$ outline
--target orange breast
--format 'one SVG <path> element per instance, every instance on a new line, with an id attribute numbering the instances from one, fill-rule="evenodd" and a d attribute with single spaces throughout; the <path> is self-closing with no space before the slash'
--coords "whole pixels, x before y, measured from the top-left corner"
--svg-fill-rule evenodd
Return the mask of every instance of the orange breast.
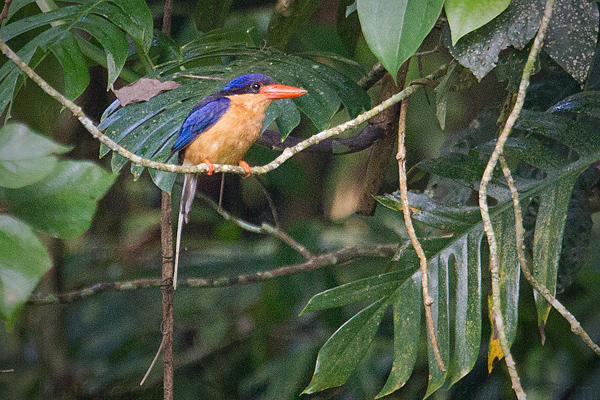
<path id="1" fill-rule="evenodd" d="M 247 151 L 260 135 L 265 112 L 272 100 L 258 94 L 230 95 L 230 107 L 223 117 L 211 128 L 199 135 L 197 139 L 192 142 L 186 150 L 183 161 L 187 165 L 196 165 L 201 163 L 204 158 L 215 164 L 227 164 L 236 165 L 244 156 Z"/>

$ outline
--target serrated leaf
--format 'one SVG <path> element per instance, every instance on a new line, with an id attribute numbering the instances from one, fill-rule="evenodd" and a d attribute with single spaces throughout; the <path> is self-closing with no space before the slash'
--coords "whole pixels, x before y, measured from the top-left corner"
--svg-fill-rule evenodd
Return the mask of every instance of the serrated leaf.
<path id="1" fill-rule="evenodd" d="M 357 9 L 363 33 L 369 47 L 373 53 L 388 71 L 395 80 L 399 67 L 415 53 L 438 19 L 443 5 L 443 0 L 357 0 Z"/>
<path id="2" fill-rule="evenodd" d="M 450 270 L 450 275 L 454 275 L 455 288 L 452 292 L 454 296 L 454 346 L 448 372 L 450 383 L 452 385 L 457 382 L 470 372 L 477 360 L 480 348 L 481 334 L 481 323 L 482 319 L 481 310 L 482 295 L 481 290 L 481 279 L 482 273 L 481 250 L 483 231 L 475 229 L 465 237 L 457 240 L 451 249 L 452 253 L 446 252 L 443 257 L 449 262 L 450 255 L 454 257 L 455 268 Z"/>
<path id="3" fill-rule="evenodd" d="M 277 101 L 266 111 L 265 124 L 270 124 L 274 118 L 284 137 L 300 122 L 299 109 L 306 113 L 318 128 L 328 127 L 331 118 L 339 109 L 341 100 L 354 112 L 362 108 L 365 102 L 364 93 L 354 82 L 326 66 L 294 56 L 286 56 L 273 50 L 269 55 L 263 52 L 250 53 L 247 45 L 227 48 L 236 54 L 237 60 L 227 65 L 214 64 L 186 69 L 185 76 L 219 77 L 219 80 L 182 78 L 180 68 L 202 59 L 208 52 L 213 56 L 224 50 L 218 46 L 213 47 L 212 42 L 204 37 L 183 47 L 181 53 L 187 56 L 183 59 L 166 63 L 157 70 L 161 76 L 161 80 L 181 80 L 183 86 L 160 94 L 145 102 L 128 105 L 120 110 L 115 102 L 103 115 L 99 128 L 120 145 L 141 156 L 159 161 L 165 160 L 181 124 L 193 106 L 205 96 L 218 91 L 228 81 L 242 74 L 260 72 L 271 76 L 279 82 L 306 88 L 309 93 L 296 99 Z M 168 185 L 174 182 L 174 177 L 158 173 L 151 174 L 160 183 L 162 190 L 171 191 Z M 114 173 L 119 171 L 129 160 L 114 154 L 111 162 Z M 132 165 L 132 172 L 136 178 L 141 175 L 143 168 Z M 111 151 L 105 146 L 101 146 L 101 157 Z"/>
<path id="4" fill-rule="evenodd" d="M 57 160 L 54 154 L 61 154 L 69 151 L 70 147 L 60 145 L 36 133 L 23 124 L 17 123 L 11 123 L 0 128 L 0 186 L 15 189 L 32 184 L 42 179 L 50 173 L 56 165 Z"/>
<path id="5" fill-rule="evenodd" d="M 465 35 L 477 29 L 486 24 L 496 17 L 509 6 L 511 0 L 446 0 L 444 6 L 452 35 L 452 45 L 455 45 L 458 40 Z"/>
<path id="6" fill-rule="evenodd" d="M 301 315 L 308 312 L 327 309 L 346 305 L 361 301 L 373 301 L 390 295 L 414 272 L 410 270 L 388 273 L 366 278 L 333 288 L 313 296 L 300 314 Z"/>
<path id="7" fill-rule="evenodd" d="M 47 175 L 45 179 L 34 184 L 18 189 L 0 189 L 0 197 L 2 204 L 6 206 L 10 213 L 29 223 L 34 228 L 44 231 L 52 236 L 60 238 L 68 238 L 78 236 L 88 229 L 97 206 L 97 202 L 102 198 L 111 186 L 116 177 L 91 162 L 65 161 L 60 161 L 52 172 Z"/>
<path id="8" fill-rule="evenodd" d="M 428 238 L 421 238 L 429 261 L 430 291 L 434 299 L 433 313 L 441 354 L 449 371 L 439 371 L 430 347 L 429 354 L 430 378 L 427 396 L 447 383 L 453 385 L 473 368 L 478 356 L 481 337 L 481 268 L 483 229 L 478 208 L 459 204 L 443 204 L 423 194 L 408 193 L 414 220 L 439 230 L 447 235 L 434 246 L 427 246 Z M 539 264 L 540 277 L 550 288 L 554 287 L 559 249 L 563 235 L 565 204 L 569 204 L 572 184 L 579 174 L 600 158 L 600 133 L 585 119 L 575 120 L 562 114 L 580 111 L 582 115 L 599 117 L 600 97 L 597 93 L 582 93 L 560 102 L 546 112 L 524 111 L 517 122 L 514 141 L 507 149 L 514 152 L 515 161 L 542 159 L 550 171 L 544 178 L 530 179 L 514 176 L 523 204 L 536 197 L 546 202 L 538 213 L 533 258 Z M 505 185 L 491 184 L 488 193 L 496 199 L 497 203 L 489 208 L 497 243 L 501 244 L 498 250 L 500 269 L 500 294 L 505 333 L 510 346 L 516 337 L 518 318 L 520 271 L 516 252 L 515 221 L 510 194 Z M 354 301 L 368 300 L 393 301 L 393 293 L 381 298 L 391 290 L 383 279 L 378 285 L 376 276 L 331 289 L 314 297 L 310 308 L 318 309 L 349 304 Z M 400 379 L 393 369 L 381 395 L 387 395 L 404 383 L 410 373 L 411 367 L 405 365 Z M 497 328 L 493 327 L 489 345 L 488 362 L 491 369 L 495 360 L 504 357 L 499 344 Z M 478 165 L 480 156 L 487 156 L 494 143 L 493 141 L 462 157 L 467 164 Z M 554 152 L 554 160 L 549 162 L 546 150 L 555 148 L 555 141 L 571 147 L 578 154 L 562 155 Z M 379 197 L 378 201 L 391 209 L 401 211 L 398 192 Z M 399 255 L 397 263 L 413 271 L 417 270 L 413 252 L 405 251 Z M 457 176 L 452 178 L 464 186 L 474 187 L 481 177 L 467 173 L 464 178 Z M 442 159 L 455 157 L 451 154 L 429 161 L 431 168 L 443 171 L 441 166 L 433 167 L 438 161 L 442 167 L 450 163 Z M 547 308 L 538 298 L 538 305 L 543 326 Z M 412 354 L 412 344 L 398 351 Z M 418 270 L 412 277 L 418 282 L 421 274 Z M 517 151 L 523 146 L 530 151 Z M 371 298 L 370 288 L 374 288 Z"/>
<path id="9" fill-rule="evenodd" d="M 561 253 L 563 232 L 565 227 L 567 212 L 574 184 L 578 174 L 565 174 L 564 177 L 549 187 L 543 197 L 539 196 L 539 206 L 533 241 L 533 259 L 537 261 L 532 265 L 532 273 L 536 280 L 544 285 L 552 295 L 555 295 L 559 261 Z M 551 307 L 543 297 L 534 291 L 539 327 L 545 326 Z"/>
<path id="10" fill-rule="evenodd" d="M 507 212 L 492 218 L 493 227 L 497 242 L 503 244 L 498 249 L 499 270 L 500 278 L 500 295 L 502 315 L 504 323 L 505 332 L 508 346 L 511 346 L 516 336 L 518 317 L 520 270 L 518 262 L 516 247 L 514 214 L 510 208 Z M 488 368 L 490 372 L 495 361 L 503 357 L 502 350 L 499 344 L 499 337 L 497 328 L 494 324 L 491 333 L 488 358 Z M 490 293 L 489 305 L 490 319 L 493 321 L 491 314 L 492 310 L 491 305 L 491 291 Z"/>
<path id="11" fill-rule="evenodd" d="M 387 300 L 382 299 L 370 305 L 358 313 L 338 329 L 323 346 L 319 352 L 313 377 L 309 384 L 302 393 L 308 394 L 328 388 L 342 385 L 346 380 L 366 353 L 376 333 L 384 313 L 389 304 Z"/>
<path id="12" fill-rule="evenodd" d="M 6 214 L 0 214 L 0 317 L 6 321 L 8 330 L 11 330 L 21 309 L 40 279 L 51 267 L 50 258 L 41 242 L 29 226 L 15 218 Z"/>
<path id="13" fill-rule="evenodd" d="M 449 301 L 448 296 L 448 258 L 442 253 L 439 258 L 435 258 L 430 261 L 428 265 L 429 291 L 433 301 L 431 309 L 434 328 L 440 355 L 445 365 L 448 365 L 449 357 L 449 326 L 450 320 L 448 306 Z M 445 383 L 448 372 L 446 367 L 445 371 L 441 370 L 435 357 L 431 342 L 431 338 L 428 332 L 428 352 L 429 380 L 425 398 L 428 397 Z"/>
<path id="14" fill-rule="evenodd" d="M 393 300 L 392 304 L 394 313 L 393 317 L 394 327 L 394 355 L 392 367 L 386 382 L 384 386 L 375 398 L 380 398 L 388 395 L 400 388 L 406 383 L 411 374 L 415 364 L 417 356 L 418 345 L 421 322 L 421 285 L 419 275 L 411 279 L 407 279 L 392 296 Z"/>
<path id="15" fill-rule="evenodd" d="M 73 41 L 72 29 L 78 28 L 88 32 L 105 50 L 105 62 L 101 59 L 103 55 L 90 55 L 95 61 L 107 66 L 109 73 L 109 85 L 115 81 L 123 67 L 129 51 L 126 34 L 133 40 L 138 51 L 147 52 L 150 48 L 153 31 L 153 20 L 149 9 L 144 0 L 102 0 L 98 1 L 82 0 L 74 0 L 70 5 L 59 8 L 54 2 L 48 6 L 54 9 L 16 21 L 13 21 L 0 29 L 0 36 L 6 41 L 23 33 L 52 24 L 56 25 L 41 33 L 16 53 L 33 68 L 37 65 L 29 62 L 35 51 L 43 53 L 40 57 L 41 60 L 48 51 L 52 50 L 63 67 L 68 97 L 75 98 L 88 83 L 87 66 L 82 61 L 82 55 Z M 22 84 L 17 79 L 20 73 L 10 61 L 0 68 L 0 115 L 11 102 Z M 77 41 L 86 51 L 94 46 L 78 36 Z M 11 11 L 23 4 L 11 7 Z"/>

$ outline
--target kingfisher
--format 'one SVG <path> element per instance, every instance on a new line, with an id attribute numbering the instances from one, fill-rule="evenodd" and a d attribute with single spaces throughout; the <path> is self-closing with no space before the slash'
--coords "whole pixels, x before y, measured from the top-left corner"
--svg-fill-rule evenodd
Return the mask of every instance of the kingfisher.
<path id="1" fill-rule="evenodd" d="M 213 164 L 240 165 L 246 172 L 246 177 L 250 176 L 250 166 L 242 159 L 247 151 L 260 135 L 266 110 L 275 99 L 292 98 L 307 94 L 305 89 L 276 83 L 272 77 L 262 74 L 254 73 L 240 76 L 230 81 L 219 92 L 209 95 L 196 104 L 184 121 L 172 149 L 172 155 L 178 153 L 179 162 L 184 166 L 195 166 L 203 163 L 208 166 L 208 175 L 213 175 L 215 168 Z M 173 285 L 176 289 L 182 224 L 188 222 L 190 210 L 195 196 L 197 181 L 197 174 L 185 174 L 179 210 Z"/>

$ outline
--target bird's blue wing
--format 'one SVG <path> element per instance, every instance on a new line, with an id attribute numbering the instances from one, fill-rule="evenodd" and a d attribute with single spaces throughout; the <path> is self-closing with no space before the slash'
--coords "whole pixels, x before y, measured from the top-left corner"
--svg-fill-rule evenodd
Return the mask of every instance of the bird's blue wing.
<path id="1" fill-rule="evenodd" d="M 208 98 L 200 102 L 188 115 L 183 123 L 178 136 L 172 148 L 172 153 L 178 152 L 186 147 L 202 133 L 214 125 L 227 111 L 231 101 L 225 97 L 212 99 Z"/>

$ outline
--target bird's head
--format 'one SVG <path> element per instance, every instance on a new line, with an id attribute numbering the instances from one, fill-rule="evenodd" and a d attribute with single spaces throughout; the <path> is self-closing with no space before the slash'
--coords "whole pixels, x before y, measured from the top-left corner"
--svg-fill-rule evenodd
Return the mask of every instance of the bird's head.
<path id="1" fill-rule="evenodd" d="M 267 75 L 255 73 L 243 75 L 232 80 L 222 89 L 222 93 L 227 95 L 248 94 L 260 94 L 264 96 L 268 99 L 277 99 L 298 97 L 307 93 L 306 89 L 276 83 L 274 79 Z"/>

